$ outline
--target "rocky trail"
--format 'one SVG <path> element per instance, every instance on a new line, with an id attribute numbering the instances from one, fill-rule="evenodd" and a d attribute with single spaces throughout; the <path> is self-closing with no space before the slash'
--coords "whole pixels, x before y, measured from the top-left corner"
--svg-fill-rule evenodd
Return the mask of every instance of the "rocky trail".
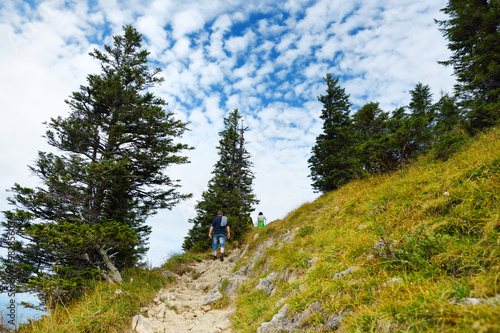
<path id="1" fill-rule="evenodd" d="M 280 247 L 289 242 L 294 238 L 298 228 L 288 231 L 274 239 L 269 239 L 261 243 L 249 253 L 249 244 L 243 250 L 235 249 L 230 252 L 223 262 L 218 259 L 214 261 L 208 258 L 200 262 L 193 263 L 183 269 L 185 273 L 179 276 L 171 272 L 163 271 L 167 275 L 173 275 L 177 281 L 164 289 L 160 290 L 150 305 L 141 309 L 141 313 L 135 316 L 132 321 L 132 330 L 126 333 L 195 333 L 226 333 L 231 332 L 231 321 L 235 310 L 234 303 L 239 287 L 255 275 L 254 266 L 257 262 L 263 260 L 265 249 L 275 246 Z M 315 302 L 302 313 L 297 313 L 290 317 L 286 300 L 286 296 L 275 305 L 281 309 L 270 322 L 265 322 L 257 329 L 257 333 L 271 333 L 280 331 L 293 332 L 307 330 L 306 320 L 314 312 L 322 311 L 319 302 Z M 276 282 L 283 281 L 290 283 L 297 281 L 298 277 L 294 271 L 287 269 L 282 272 L 270 271 L 271 257 L 266 258 L 262 271 L 269 274 L 254 283 L 254 291 L 261 291 L 268 296 L 274 293 Z M 336 314 L 329 317 L 324 325 L 316 327 L 318 331 L 324 328 L 331 329 L 338 325 L 339 318 Z M 236 263 L 242 257 L 241 265 L 238 270 L 233 272 Z M 313 258 L 309 264 L 314 265 L 316 258 Z M 260 235 L 256 234 L 254 240 Z"/>
<path id="2" fill-rule="evenodd" d="M 172 332 L 179 333 L 186 332 L 221 333 L 231 332 L 231 317 L 234 312 L 234 308 L 231 304 L 222 308 L 220 306 L 223 295 L 219 292 L 225 279 L 224 288 L 228 289 L 227 279 L 229 278 L 241 251 L 235 250 L 225 257 L 223 263 L 219 260 L 206 259 L 201 262 L 193 263 L 186 268 L 186 273 L 180 276 L 175 274 L 176 282 L 159 291 L 153 302 L 147 307 L 141 309 L 141 314 L 136 315 L 133 319 L 131 332 L 144 333 L 163 333 Z M 169 275 L 174 273 L 165 272 Z"/>

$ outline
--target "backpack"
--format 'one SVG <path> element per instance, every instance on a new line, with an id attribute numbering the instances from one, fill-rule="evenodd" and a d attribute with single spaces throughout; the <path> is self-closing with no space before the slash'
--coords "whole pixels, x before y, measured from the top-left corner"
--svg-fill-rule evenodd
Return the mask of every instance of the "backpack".
<path id="1" fill-rule="evenodd" d="M 221 219 L 221 221 L 220 226 L 223 227 L 227 226 L 227 224 L 228 220 L 226 216 L 222 216 Z"/>

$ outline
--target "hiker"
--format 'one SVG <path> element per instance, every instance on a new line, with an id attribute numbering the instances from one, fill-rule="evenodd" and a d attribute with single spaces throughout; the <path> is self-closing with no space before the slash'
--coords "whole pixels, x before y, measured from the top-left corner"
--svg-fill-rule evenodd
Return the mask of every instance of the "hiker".
<path id="1" fill-rule="evenodd" d="M 259 214 L 257 218 L 258 224 L 257 226 L 262 229 L 266 228 L 265 227 L 265 223 L 266 219 L 262 212 L 259 212 Z"/>
<path id="2" fill-rule="evenodd" d="M 227 239 L 231 238 L 230 237 L 230 230 L 227 217 L 223 216 L 223 212 L 218 210 L 218 216 L 213 219 L 209 232 L 209 238 L 212 238 L 213 260 L 215 261 L 217 258 L 217 253 L 218 245 L 220 245 L 220 260 L 224 262 L 224 255 L 226 235 L 226 229 L 227 231 Z M 213 237 L 212 236 L 212 231 L 214 232 Z"/>

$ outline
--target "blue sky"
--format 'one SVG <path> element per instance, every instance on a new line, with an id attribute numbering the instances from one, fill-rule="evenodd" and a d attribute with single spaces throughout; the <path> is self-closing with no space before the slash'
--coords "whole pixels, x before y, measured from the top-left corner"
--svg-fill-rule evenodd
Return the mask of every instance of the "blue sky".
<path id="1" fill-rule="evenodd" d="M 87 53 L 111 42 L 111 36 L 120 33 L 122 25 L 131 24 L 143 34 L 152 65 L 162 68 L 163 84 L 152 90 L 166 100 L 179 119 L 189 122 L 189 131 L 181 140 L 196 148 L 188 153 L 191 164 L 167 169 L 168 173 L 182 182 L 184 192 L 193 193 L 193 198 L 170 211 L 161 212 L 149 221 L 153 228 L 148 260 L 157 266 L 172 252 L 180 251 L 183 238 L 190 226 L 186 221 L 195 215 L 194 206 L 206 187 L 217 158 L 216 148 L 225 115 L 235 108 L 239 108 L 249 129 L 247 137 L 256 175 L 254 191 L 260 201 L 254 216 L 261 210 L 270 221 L 281 218 L 300 205 L 318 197 L 311 189 L 307 161 L 316 137 L 321 131 L 319 95 L 325 92 L 322 78 L 329 73 L 339 78 L 356 109 L 369 102 L 378 102 L 386 112 L 409 103 L 409 91 L 419 82 L 430 85 L 436 101 L 443 91 L 451 91 L 454 81 L 450 69 L 436 63 L 440 60 L 446 60 L 450 54 L 434 20 L 444 18 L 439 10 L 447 4 L 445 0 L 357 1 L 333 0 L 289 1 L 213 0 L 192 1 L 186 0 L 97 0 L 89 1 L 39 0 L 33 1 L 3 0 L 0 6 L 0 107 L 3 115 L 1 125 L 0 210 L 9 209 L 6 190 L 16 182 L 26 186 L 38 186 L 37 180 L 28 170 L 40 150 L 51 150 L 42 137 L 46 129 L 43 123 L 53 117 L 68 115 L 69 110 L 63 101 L 85 81 L 86 75 L 99 72 L 99 65 Z"/>

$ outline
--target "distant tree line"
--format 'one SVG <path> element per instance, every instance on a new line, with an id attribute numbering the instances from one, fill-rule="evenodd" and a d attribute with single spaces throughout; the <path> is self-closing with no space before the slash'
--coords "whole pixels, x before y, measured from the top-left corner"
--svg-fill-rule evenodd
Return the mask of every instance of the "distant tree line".
<path id="1" fill-rule="evenodd" d="M 312 186 L 315 191 L 324 193 L 338 188 L 353 179 L 380 172 L 390 172 L 406 164 L 419 155 L 429 153 L 443 160 L 447 159 L 464 144 L 469 136 L 497 124 L 500 118 L 500 14 L 500 1 L 472 0 L 451 0 L 442 11 L 449 15 L 449 20 L 437 21 L 443 34 L 449 40 L 448 47 L 453 53 L 450 59 L 441 63 L 447 66 L 452 66 L 457 80 L 453 94 L 444 94 L 435 103 L 428 84 L 418 83 L 410 92 L 411 100 L 409 105 L 400 107 L 390 113 L 380 109 L 379 104 L 374 102 L 366 104 L 353 113 L 349 96 L 339 84 L 339 80 L 328 73 L 324 79 L 326 92 L 317 99 L 324 104 L 320 117 L 323 121 L 323 131 L 317 138 L 308 161 Z"/>

